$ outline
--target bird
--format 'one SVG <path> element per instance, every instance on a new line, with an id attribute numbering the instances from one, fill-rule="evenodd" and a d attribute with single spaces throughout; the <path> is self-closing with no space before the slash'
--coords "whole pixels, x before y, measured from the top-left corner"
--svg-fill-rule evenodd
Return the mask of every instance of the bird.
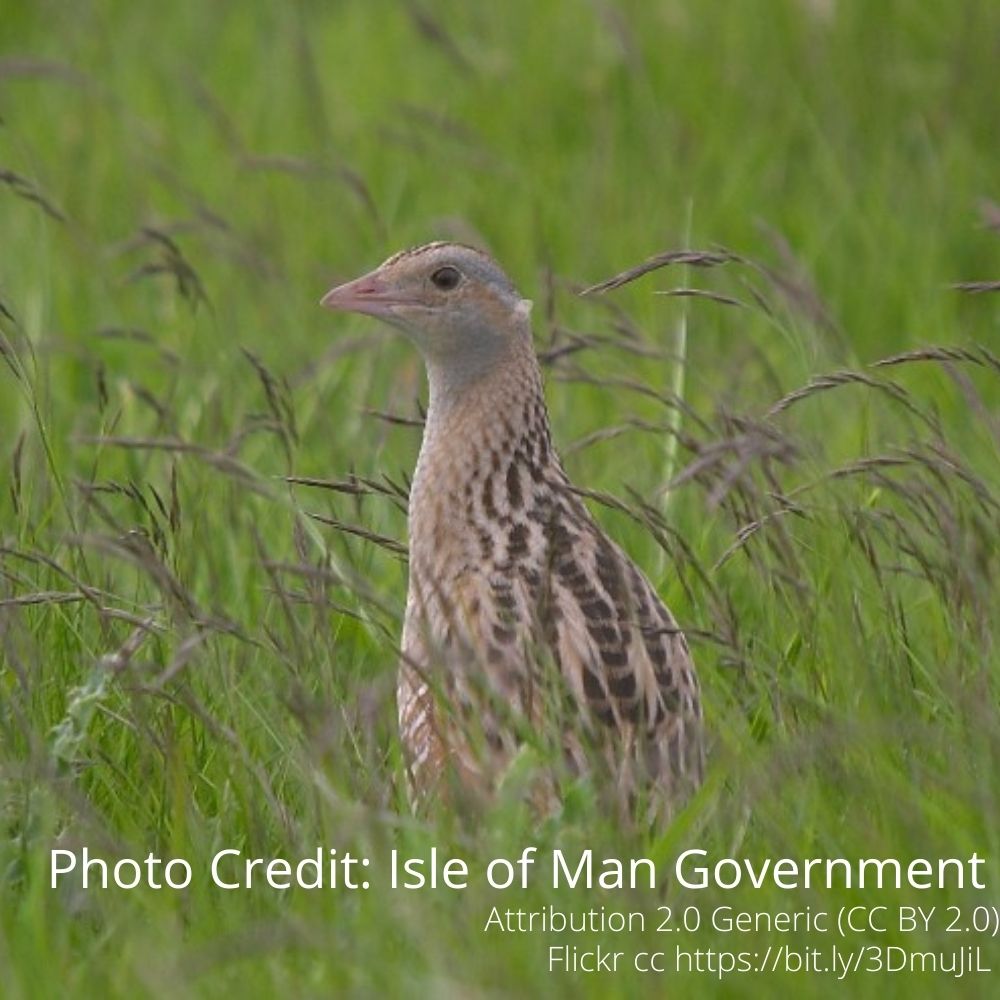
<path id="1" fill-rule="evenodd" d="M 533 344 L 531 307 L 490 254 L 468 245 L 439 240 L 396 253 L 369 273 L 332 289 L 320 301 L 327 308 L 375 317 L 404 333 L 422 354 L 430 387 L 422 441 L 411 483 L 408 508 L 408 586 L 396 686 L 398 723 L 410 801 L 415 808 L 446 795 L 449 787 L 477 797 L 492 795 L 522 748 L 534 739 L 554 748 L 570 777 L 603 774 L 612 784 L 612 800 L 627 811 L 643 801 L 666 816 L 701 783 L 704 769 L 703 716 L 698 679 L 685 636 L 645 575 L 598 524 L 569 480 L 553 445 L 539 362 Z M 551 809 L 554 792 L 550 787 L 541 794 Z"/>

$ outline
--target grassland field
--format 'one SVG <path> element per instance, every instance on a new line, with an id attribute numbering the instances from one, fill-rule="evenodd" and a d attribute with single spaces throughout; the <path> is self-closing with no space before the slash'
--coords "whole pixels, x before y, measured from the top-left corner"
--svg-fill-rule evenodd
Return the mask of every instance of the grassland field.
<path id="1" fill-rule="evenodd" d="M 234 3 L 1 0 L 0 42 L 0 997 L 622 996 L 993 996 L 1000 981 L 1000 653 L 1000 293 L 1000 5 L 984 0 L 735 0 L 563 0 Z M 526 754 L 484 816 L 410 815 L 395 727 L 394 675 L 406 581 L 405 500 L 427 392 L 413 347 L 372 321 L 323 313 L 319 296 L 400 248 L 439 237 L 487 246 L 531 299 L 555 436 L 572 479 L 592 492 L 591 510 L 650 576 L 689 634 L 704 690 L 710 761 L 704 787 L 666 830 L 623 829 L 585 784 L 570 788 L 561 814 L 540 821 L 524 803 L 533 760 Z M 979 859 L 985 887 L 901 888 L 685 888 L 673 860 L 692 848 L 712 859 Z M 221 889 L 206 874 L 213 856 L 302 859 L 321 849 L 371 859 L 369 889 Z M 187 858 L 194 876 L 183 890 L 51 885 L 52 850 L 110 858 Z M 547 859 L 591 849 L 596 858 L 650 858 L 662 874 L 654 888 L 552 887 Z M 715 911 L 816 914 L 885 905 L 887 929 L 726 931 Z M 492 910 L 640 913 L 644 930 L 522 933 L 485 926 Z M 665 953 L 665 973 L 550 971 L 550 946 Z M 468 862 L 468 888 L 391 889 L 390 857 L 428 858 L 433 850 Z M 950 955 L 971 947 L 994 972 L 871 971 L 878 956 Z M 492 889 L 483 875 L 493 858 L 517 859 L 532 844 L 539 859 L 528 888 Z M 862 964 L 848 976 L 792 970 L 795 955 L 837 945 Z M 654 256 L 694 250 L 600 295 L 579 293 Z M 676 971 L 676 949 L 716 953 L 715 971 Z M 719 954 L 739 951 L 765 970 L 718 973 Z M 906 906 L 936 909 L 925 927 L 899 926 Z"/>

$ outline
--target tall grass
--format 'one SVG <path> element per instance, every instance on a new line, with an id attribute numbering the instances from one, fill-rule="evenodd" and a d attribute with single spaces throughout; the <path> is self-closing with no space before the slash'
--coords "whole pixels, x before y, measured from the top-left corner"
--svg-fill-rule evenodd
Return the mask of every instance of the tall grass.
<path id="1" fill-rule="evenodd" d="M 675 989 L 750 996 L 786 982 L 805 995 L 843 990 L 829 975 L 658 976 L 548 973 L 549 936 L 484 931 L 490 907 L 621 908 L 649 915 L 626 950 L 676 947 L 655 932 L 657 908 L 832 909 L 857 903 L 973 906 L 993 898 L 974 891 L 685 890 L 672 879 L 653 892 L 530 889 L 408 892 L 387 887 L 388 853 L 460 855 L 475 872 L 530 845 L 670 861 L 688 846 L 737 857 L 986 857 L 986 884 L 1000 886 L 997 675 L 999 461 L 997 139 L 992 120 L 999 13 L 989 3 L 697 5 L 666 2 L 172 5 L 94 1 L 6 5 L 0 42 L 0 807 L 0 978 L 4 996 L 139 995 L 659 995 Z M 423 372 L 410 348 L 370 322 L 324 316 L 315 304 L 326 288 L 405 245 L 438 236 L 488 245 L 532 299 L 555 431 L 571 475 L 611 534 L 650 572 L 690 636 L 704 687 L 711 746 L 707 784 L 668 830 L 622 831 L 582 786 L 557 818 L 540 823 L 523 804 L 517 774 L 483 817 L 408 814 L 394 726 L 393 683 L 405 583 L 405 502 L 423 416 Z M 203 870 L 218 849 L 297 859 L 323 845 L 373 859 L 369 891 L 221 891 Z M 49 850 L 83 848 L 104 856 L 189 858 L 197 878 L 185 891 L 49 889 Z M 860 995 L 989 990 L 990 977 L 856 975 L 848 984 Z M 790 941 L 777 933 L 737 937 L 704 926 L 685 947 L 764 950 Z M 859 938 L 931 951 L 956 943 L 939 920 L 924 934 Z M 621 949 L 623 937 L 598 933 L 574 939 Z M 685 349 L 666 333 L 688 324 Z"/>

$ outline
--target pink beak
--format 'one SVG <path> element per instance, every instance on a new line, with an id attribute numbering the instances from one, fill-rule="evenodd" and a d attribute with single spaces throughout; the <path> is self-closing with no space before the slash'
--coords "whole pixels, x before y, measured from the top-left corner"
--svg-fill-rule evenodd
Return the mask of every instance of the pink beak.
<path id="1" fill-rule="evenodd" d="M 394 294 L 392 290 L 376 271 L 336 287 L 325 294 L 320 303 L 324 307 L 336 310 L 360 313 L 383 318 L 391 316 L 393 306 L 406 304 L 406 300 Z"/>

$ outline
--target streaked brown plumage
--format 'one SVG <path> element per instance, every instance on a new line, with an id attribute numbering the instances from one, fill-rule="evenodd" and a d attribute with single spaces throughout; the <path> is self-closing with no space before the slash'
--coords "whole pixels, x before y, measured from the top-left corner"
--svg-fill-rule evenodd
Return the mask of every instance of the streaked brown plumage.
<path id="1" fill-rule="evenodd" d="M 574 492 L 552 447 L 540 373 L 531 338 L 530 308 L 490 256 L 465 245 L 434 243 L 392 256 L 376 270 L 327 294 L 324 306 L 376 315 L 406 332 L 425 355 L 431 398 L 409 504 L 410 570 L 398 687 L 399 724 L 414 798 L 423 799 L 449 774 L 473 791 L 489 790 L 523 738 L 526 728 L 554 736 L 571 771 L 586 772 L 595 762 L 611 771 L 622 801 L 647 794 L 668 804 L 700 781 L 702 767 L 701 710 L 697 680 L 685 639 L 648 581 L 616 544 L 609 540 Z"/>

